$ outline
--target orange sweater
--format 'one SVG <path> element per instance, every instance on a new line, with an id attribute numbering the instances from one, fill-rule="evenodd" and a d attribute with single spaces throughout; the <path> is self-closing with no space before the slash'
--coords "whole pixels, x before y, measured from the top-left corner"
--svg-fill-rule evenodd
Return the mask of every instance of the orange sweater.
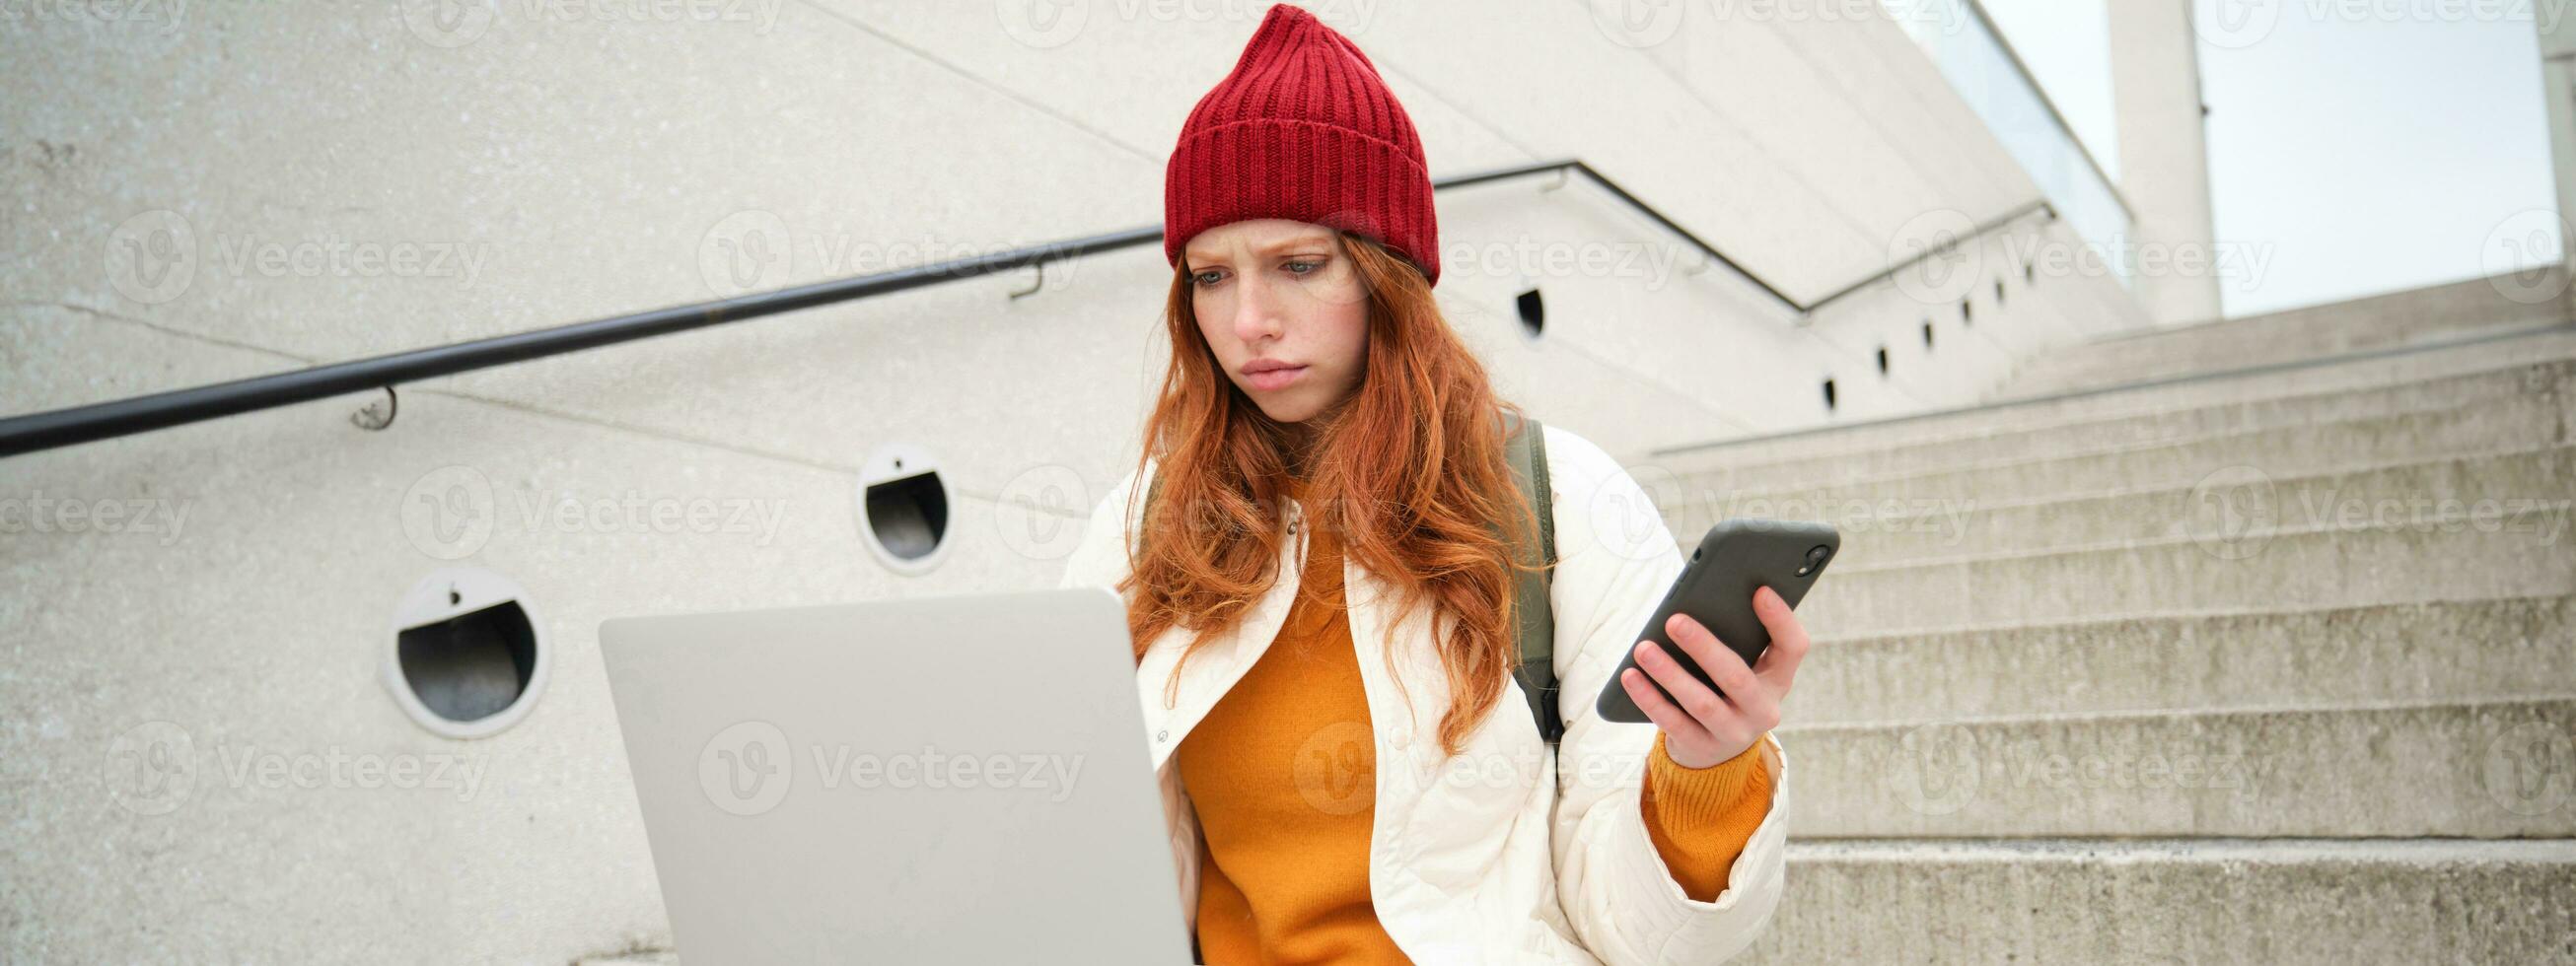
<path id="1" fill-rule="evenodd" d="M 1368 879 L 1374 800 L 1374 737 L 1355 650 L 1343 608 L 1341 553 L 1330 535 L 1312 531 L 1298 598 L 1270 648 L 1175 750 L 1175 759 L 1202 828 L 1197 940 L 1205 963 L 1408 963 L 1377 920 Z M 1770 776 L 1760 763 L 1758 745 L 1729 761 L 1701 769 L 1684 768 L 1667 756 L 1659 728 L 1647 764 L 1641 821 L 1686 895 L 1708 902 L 1724 889 L 1731 865 L 1769 809 Z M 1517 703 L 1492 713 L 1525 713 Z"/>

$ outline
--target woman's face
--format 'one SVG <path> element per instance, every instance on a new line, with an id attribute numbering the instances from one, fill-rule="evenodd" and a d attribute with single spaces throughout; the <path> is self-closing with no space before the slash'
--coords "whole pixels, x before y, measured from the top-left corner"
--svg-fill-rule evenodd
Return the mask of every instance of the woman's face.
<path id="1" fill-rule="evenodd" d="M 1191 272 L 1192 305 L 1199 329 L 1232 382 L 1275 421 L 1297 424 L 1329 410 L 1355 391 L 1363 375 L 1367 337 L 1366 290 L 1337 232 L 1325 226 L 1285 219 L 1259 219 L 1231 223 L 1201 232 L 1187 243 L 1182 256 Z"/>

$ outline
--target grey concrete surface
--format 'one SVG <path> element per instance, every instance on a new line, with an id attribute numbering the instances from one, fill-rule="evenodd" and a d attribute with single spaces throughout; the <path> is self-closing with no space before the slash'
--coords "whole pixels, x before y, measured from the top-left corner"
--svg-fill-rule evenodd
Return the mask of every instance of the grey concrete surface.
<path id="1" fill-rule="evenodd" d="M 2563 272 L 2554 270 L 2529 278 L 2516 274 L 2471 279 L 2232 320 L 2208 321 L 2173 329 L 2135 331 L 2048 353 L 2024 368 L 1998 390 L 1996 398 L 2036 395 L 2107 381 L 2149 379 L 2224 367 L 2286 362 L 2378 348 L 2431 342 L 2485 329 L 2557 323 L 2567 319 L 2564 301 L 2538 294 L 2565 292 L 2570 282 Z"/>
<path id="2" fill-rule="evenodd" d="M 1809 654 L 1797 678 L 1796 720 L 1816 725 L 1970 719 L 1985 715 L 2077 715 L 2197 709 L 2230 710 L 2351 704 L 2400 704 L 2560 695 L 2576 677 L 2576 617 L 2566 596 L 2540 596 L 2147 618 L 2106 618 L 1925 634 L 1908 633 L 1823 638 Z"/>
<path id="3" fill-rule="evenodd" d="M 2288 966 L 2348 966 L 2355 963 L 2535 963 L 2564 961 L 2576 944 L 2576 909 L 2561 899 L 2576 883 L 2576 848 L 2565 842 L 2186 840 L 2125 841 L 1792 843 L 1789 897 L 1747 961 L 1764 963 L 1897 962 L 1930 964 L 2079 963 L 2125 966 L 2254 963 Z"/>
<path id="4" fill-rule="evenodd" d="M 1959 557 L 1972 554 L 2119 545 L 2180 535 L 2222 542 L 2285 530 L 2356 525 L 2366 520 L 2433 520 L 2447 506 L 2467 511 L 2492 505 L 2498 527 L 2539 540 L 2576 542 L 2571 521 L 2555 509 L 2560 495 L 2576 487 L 2576 449 L 2557 446 L 2274 477 L 2247 463 L 2222 467 L 2192 484 L 2082 497 L 1952 504 L 1823 504 L 1814 517 L 1835 524 L 1848 538 L 1839 556 L 1841 566 Z M 1696 528 L 1716 522 L 1696 515 L 1675 515 L 1675 525 Z"/>
<path id="5" fill-rule="evenodd" d="M 1903 470 L 1849 481 L 1821 480 L 1807 486 L 1775 482 L 1763 487 L 1736 490 L 1684 476 L 1665 484 L 1692 500 L 1783 503 L 1803 499 L 1821 502 L 1932 500 L 1961 506 L 2195 485 L 2218 470 L 2237 466 L 2272 477 L 2308 475 L 2358 465 L 2395 462 L 2441 454 L 2467 455 L 2548 446 L 2565 441 L 2560 424 L 2572 395 L 2523 393 L 2379 415 L 2215 434 L 2171 442 L 2104 442 L 2067 446 L 2061 450 L 1920 471 Z"/>
<path id="6" fill-rule="evenodd" d="M 2394 386 L 2376 385 L 2256 399 L 2218 401 L 2146 413 L 2116 413 L 2009 431 L 1991 426 L 1982 433 L 1923 432 L 1904 438 L 1890 437 L 1871 449 L 1764 458 L 1725 449 L 1675 453 L 1649 461 L 1655 471 L 1691 475 L 1695 481 L 1741 489 L 1789 482 L 1806 484 L 1870 479 L 2106 448 L 2165 444 L 2279 428 L 2427 410 L 2531 393 L 2536 379 L 2546 388 L 2560 388 L 2576 363 L 2565 356 L 2537 356 L 2529 346 L 2492 369 Z M 2576 355 L 2576 342 L 2565 348 Z"/>
<path id="7" fill-rule="evenodd" d="M 2224 531 L 2144 541 L 2118 547 L 2065 549 L 1834 568 L 1832 593 L 1816 595 L 1800 606 L 1801 621 L 1816 634 L 1929 632 L 2108 617 L 2148 617 L 2434 601 L 2576 592 L 2576 554 L 2569 554 L 2565 537 L 2550 538 L 2540 521 L 2566 514 L 2567 499 L 2534 508 L 2525 529 L 2502 514 L 2486 524 L 2466 515 L 2295 529 Z"/>
<path id="8" fill-rule="evenodd" d="M 2576 697 L 2527 701 L 1999 716 L 2008 706 L 1989 706 L 1960 719 L 1783 727 L 1780 740 L 1802 754 L 1790 788 L 1803 807 L 1789 819 L 1795 837 L 2099 837 L 2570 838 L 2576 831 L 2576 799 L 2562 782 L 2519 783 L 2517 768 L 2553 775 L 2576 774 L 2576 756 L 2561 738 L 2576 729 Z"/>
<path id="9" fill-rule="evenodd" d="M 2246 403 L 2265 403 L 2357 389 L 2383 390 L 2394 384 L 2502 369 L 2576 355 L 2576 322 L 2538 328 L 2514 326 L 2422 346 L 2398 347 L 2274 366 L 2232 367 L 2165 380 L 2110 381 L 2071 392 L 1930 411 L 1912 416 L 1855 422 L 1835 427 L 1715 440 L 1657 450 L 1654 460 L 1699 459 L 1718 465 L 1763 465 L 1783 458 L 1804 459 L 1835 453 L 1861 455 L 1892 446 L 1969 439 L 2055 427 L 2078 422 L 2102 423 Z"/>
<path id="10" fill-rule="evenodd" d="M 1833 497 L 1823 511 L 1845 522 L 1845 558 L 1799 608 L 1816 639 L 1781 737 L 1798 763 L 1790 892 L 1755 961 L 2194 963 L 2543 962 L 2576 957 L 2576 914 L 2556 897 L 2576 889 L 2576 568 L 2564 525 L 2576 492 L 2567 330 L 2519 334 L 2535 316 L 2497 317 L 2484 280 L 2343 306 L 2102 341 L 2040 366 L 2070 387 L 2109 386 L 2108 391 L 1666 454 L 1649 467 L 1690 466 L 1672 485 L 1725 497 L 1665 510 L 1680 532 L 1769 500 Z M 2301 359 L 2299 366 L 2230 373 L 2248 359 Z"/>

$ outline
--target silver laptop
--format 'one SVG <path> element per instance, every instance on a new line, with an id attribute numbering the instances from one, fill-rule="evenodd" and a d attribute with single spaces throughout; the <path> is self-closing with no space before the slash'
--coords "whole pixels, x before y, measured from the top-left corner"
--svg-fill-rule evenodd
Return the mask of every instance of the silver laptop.
<path id="1" fill-rule="evenodd" d="M 603 658 L 676 948 L 681 962 L 1189 963 L 1190 953 L 1138 700 L 1122 602 L 1106 588 L 1072 588 L 1007 594 L 946 596 L 751 612 L 610 619 L 599 627 Z"/>

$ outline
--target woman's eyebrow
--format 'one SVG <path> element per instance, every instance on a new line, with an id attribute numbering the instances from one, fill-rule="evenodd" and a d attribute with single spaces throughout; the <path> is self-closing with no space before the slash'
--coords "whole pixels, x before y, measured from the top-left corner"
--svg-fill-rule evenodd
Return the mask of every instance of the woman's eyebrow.
<path id="1" fill-rule="evenodd" d="M 1257 247 L 1258 253 L 1265 256 L 1274 255 L 1290 249 L 1311 246 L 1329 246 L 1331 239 L 1327 235 L 1315 234 L 1287 239 L 1267 245 Z M 1223 256 L 1185 250 L 1184 253 L 1190 263 L 1196 265 L 1223 262 Z"/>

